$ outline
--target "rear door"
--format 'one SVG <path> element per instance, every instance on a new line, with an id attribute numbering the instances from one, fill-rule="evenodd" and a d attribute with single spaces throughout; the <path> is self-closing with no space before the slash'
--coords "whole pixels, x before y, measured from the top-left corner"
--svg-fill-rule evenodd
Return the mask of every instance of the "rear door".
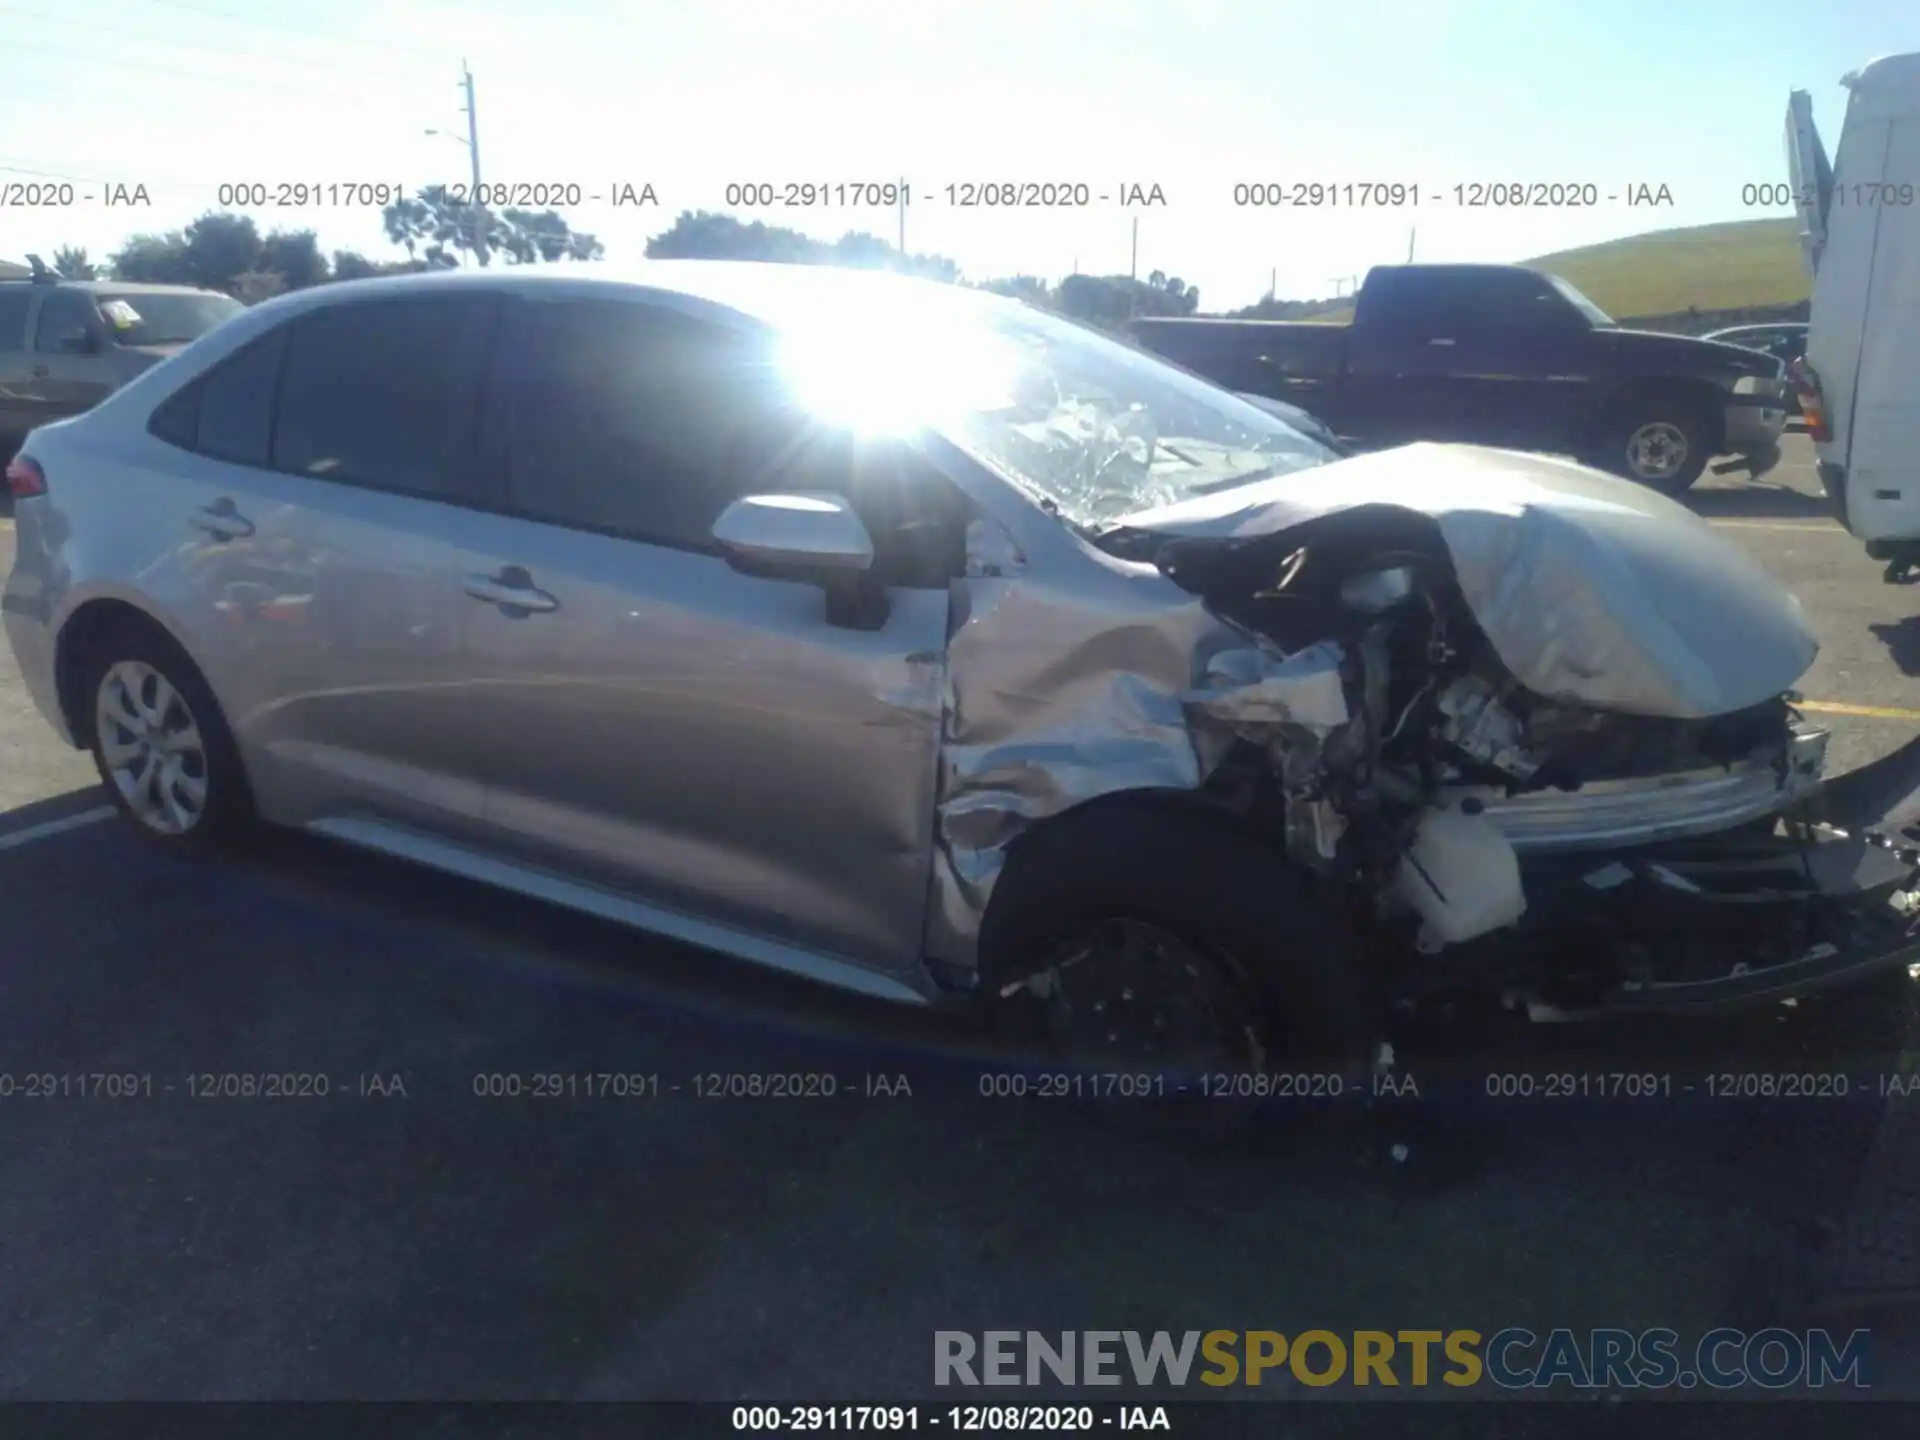
<path id="1" fill-rule="evenodd" d="M 1816 275 L 1826 243 L 1834 183 L 1834 173 L 1813 117 L 1809 92 L 1795 91 L 1791 93 L 1786 122 L 1786 156 L 1793 201 L 1799 224 L 1799 242 L 1808 276 Z"/>
<path id="2" fill-rule="evenodd" d="M 275 820 L 324 828 L 372 824 L 456 836 L 472 835 L 480 816 L 480 788 L 473 770 L 474 694 L 457 646 L 458 591 L 450 533 L 470 493 L 477 403 L 494 308 L 489 297 L 464 295 L 337 304 L 296 318 L 240 350 L 160 407 L 153 429 L 171 443 L 196 452 L 167 487 L 183 543 L 175 554 L 188 637 L 228 711 L 263 807 Z"/>
<path id="3" fill-rule="evenodd" d="M 950 584 L 964 562 L 965 509 L 944 478 L 901 457 L 867 474 L 781 409 L 762 354 L 740 332 L 671 306 L 662 302 L 516 301 L 503 330 L 501 391 L 486 411 L 502 424 L 497 515 L 471 517 L 461 528 L 461 635 L 485 684 L 477 695 L 492 846 L 528 865 L 640 899 L 661 914 L 777 939 L 905 978 L 919 961 L 928 891 Z M 738 574 L 713 547 L 709 530 L 729 501 L 749 493 L 803 489 L 848 494 L 866 517 L 887 589 L 887 618 L 874 630 L 833 623 L 819 585 Z"/>

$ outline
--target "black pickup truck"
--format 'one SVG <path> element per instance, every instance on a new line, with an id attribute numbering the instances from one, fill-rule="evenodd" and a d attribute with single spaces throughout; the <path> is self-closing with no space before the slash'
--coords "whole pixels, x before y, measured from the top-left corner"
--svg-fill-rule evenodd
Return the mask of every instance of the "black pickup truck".
<path id="1" fill-rule="evenodd" d="M 1351 324 L 1147 318 L 1134 321 L 1134 337 L 1148 349 L 1227 388 L 1299 406 L 1363 449 L 1432 439 L 1568 454 L 1674 495 L 1688 489 L 1717 454 L 1739 457 L 1722 468 L 1762 475 L 1778 461 L 1788 390 L 1779 359 L 1739 347 L 1670 334 L 1623 329 L 1564 279 L 1515 265 L 1404 265 L 1371 269 L 1357 295 Z"/>

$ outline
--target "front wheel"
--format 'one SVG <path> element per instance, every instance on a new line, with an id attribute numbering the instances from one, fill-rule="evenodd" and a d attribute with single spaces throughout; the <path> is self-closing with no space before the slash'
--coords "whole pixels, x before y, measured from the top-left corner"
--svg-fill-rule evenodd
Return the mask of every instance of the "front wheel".
<path id="1" fill-rule="evenodd" d="M 1701 477 L 1711 457 L 1713 443 L 1709 426 L 1699 413 L 1682 402 L 1645 402 L 1621 409 L 1604 427 L 1592 459 L 1593 464 L 1670 496 L 1682 495 Z"/>
<path id="2" fill-rule="evenodd" d="M 1045 1059 L 1094 1086 L 1099 1111 L 1132 1127 L 1212 1137 L 1239 1127 L 1271 1087 L 1230 1078 L 1325 1071 L 1327 1092 L 1365 1060 L 1367 987 L 1358 948 L 1342 919 L 1276 851 L 1209 818 L 1170 808 L 1097 808 L 1050 823 L 1018 847 L 998 885 L 981 936 L 996 1029 L 1025 1059 Z M 1111 1077 L 1152 1077 L 1144 1103 L 1131 1081 L 1110 1097 L 1098 1089 Z"/>

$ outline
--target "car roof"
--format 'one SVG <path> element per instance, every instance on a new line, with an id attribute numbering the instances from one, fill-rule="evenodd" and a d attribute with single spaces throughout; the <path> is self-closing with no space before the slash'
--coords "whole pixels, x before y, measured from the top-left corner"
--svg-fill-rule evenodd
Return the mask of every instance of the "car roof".
<path id="1" fill-rule="evenodd" d="M 620 264 L 601 262 L 547 262 L 492 268 L 449 269 L 338 282 L 283 294 L 251 308 L 259 315 L 278 315 L 362 299 L 454 293 L 469 287 L 490 292 L 536 296 L 608 297 L 637 291 L 684 296 L 732 309 L 778 328 L 794 320 L 854 309 L 883 312 L 897 306 L 932 307 L 954 314 L 1020 308 L 1021 302 L 963 286 L 884 271 L 811 264 L 710 260 L 653 260 Z"/>

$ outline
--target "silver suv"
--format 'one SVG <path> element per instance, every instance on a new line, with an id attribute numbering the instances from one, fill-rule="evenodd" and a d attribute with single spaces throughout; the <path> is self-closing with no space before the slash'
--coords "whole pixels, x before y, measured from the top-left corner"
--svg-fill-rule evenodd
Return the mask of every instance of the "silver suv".
<path id="1" fill-rule="evenodd" d="M 37 430 L 12 468 L 19 560 L 5 590 L 6 633 L 45 718 L 94 755 L 115 804 L 150 842 L 186 850 L 242 836 L 257 819 L 316 832 L 904 1003 L 963 1000 L 1085 1062 L 1238 1068 L 1365 1053 L 1385 1004 L 1472 993 L 1543 1016 L 1759 1001 L 1894 968 L 1914 957 L 1911 799 L 1920 749 L 1823 785 L 1824 735 L 1801 723 L 1788 692 L 1816 653 L 1795 601 L 1740 551 L 1669 499 L 1564 460 L 1427 444 L 1343 459 L 1278 416 L 1100 334 L 1026 305 L 962 288 L 816 267 L 671 261 L 621 277 L 532 270 L 376 279 L 283 297 L 251 309 L 77 419 Z"/>
<path id="2" fill-rule="evenodd" d="M 39 266 L 26 279 L 0 279 L 0 452 L 10 451 L 25 434 L 39 425 L 83 413 L 129 380 L 246 309 L 230 296 L 189 287 L 101 281 L 70 282 Z"/>

